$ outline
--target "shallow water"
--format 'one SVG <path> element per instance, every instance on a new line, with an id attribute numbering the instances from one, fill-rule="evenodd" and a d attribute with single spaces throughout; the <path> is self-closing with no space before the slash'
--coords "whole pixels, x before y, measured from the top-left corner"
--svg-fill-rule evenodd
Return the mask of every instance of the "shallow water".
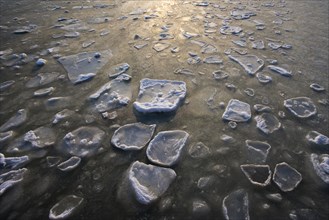
<path id="1" fill-rule="evenodd" d="M 300 1 L 209 1 L 209 6 L 197 6 L 195 1 L 83 1 L 14 1 L 0 0 L 0 48 L 1 54 L 0 83 L 8 82 L 0 89 L 0 127 L 21 109 L 27 110 L 27 119 L 12 128 L 12 136 L 0 143 L 0 152 L 7 157 L 29 156 L 30 160 L 22 166 L 28 169 L 24 174 L 24 179 L 0 195 L 0 219 L 47 219 L 51 208 L 66 196 L 75 195 L 84 200 L 69 218 L 77 219 L 225 219 L 222 207 L 223 199 L 232 192 L 243 188 L 248 194 L 250 219 L 326 219 L 329 214 L 328 187 L 317 175 L 310 160 L 311 153 L 329 154 L 328 146 L 316 146 L 306 140 L 307 133 L 314 130 L 328 137 L 329 41 L 328 0 Z M 111 139 L 115 130 L 120 126 L 137 122 L 157 125 L 154 136 L 161 131 L 184 130 L 190 135 L 177 164 L 171 167 L 178 174 L 167 190 L 157 201 L 145 207 L 131 207 L 128 202 L 123 201 L 117 196 L 126 171 L 133 162 L 138 161 L 151 164 L 146 155 L 146 147 L 139 151 L 123 151 L 111 145 Z M 298 171 L 303 179 L 295 189 L 289 192 L 282 192 L 273 180 L 265 187 L 251 184 L 239 167 L 250 162 L 245 140 L 263 141 L 271 145 L 265 164 L 269 165 L 273 174 L 276 164 L 285 162 Z M 160 113 L 142 114 L 134 109 L 133 102 L 138 98 L 140 82 L 143 78 L 185 81 L 188 94 L 174 113 Z M 116 111 L 117 116 L 107 117 L 98 112 L 89 97 L 110 80 L 109 73 L 113 74 L 111 67 L 121 63 L 128 63 L 130 67 L 125 73 L 131 75 L 130 86 L 132 97 L 129 102 L 109 111 Z M 60 164 L 71 157 L 63 147 L 63 137 L 82 126 L 95 127 L 105 132 L 96 151 L 81 159 L 80 165 L 66 173 L 47 163 L 47 156 L 60 157 Z M 113 54 L 95 76 L 77 84 L 72 83 L 58 58 L 86 52 L 94 53 L 109 49 Z M 236 99 L 251 105 L 251 119 L 246 122 L 238 122 L 236 128 L 221 118 L 230 99 Z M 245 54 L 256 56 L 264 61 L 264 67 L 258 71 L 272 77 L 272 82 L 266 84 L 260 83 L 255 75 L 251 75 L 238 63 L 230 59 L 228 55 L 241 56 Z M 267 135 L 257 128 L 255 116 L 263 114 L 252 109 L 255 104 L 263 104 L 271 107 L 271 113 L 281 122 L 281 128 Z M 298 118 L 284 106 L 284 100 L 295 97 L 310 97 L 317 109 L 316 115 L 306 118 Z M 56 135 L 54 144 L 34 142 L 33 135 L 29 140 L 25 133 L 43 126 L 52 128 Z M 199 141 L 208 147 L 210 152 L 201 157 L 191 156 L 189 150 Z M 237 20 L 230 16 L 234 9 L 253 11 L 256 15 L 244 20 Z M 10 151 L 20 137 L 33 146 L 21 152 Z M 242 27 L 242 32 L 235 34 L 223 34 L 218 30 L 224 25 Z M 291 77 L 284 76 L 270 70 L 267 65 L 276 65 L 292 73 Z M 74 111 L 57 123 L 53 123 L 54 116 L 65 108 Z M 204 58 L 217 55 L 224 61 L 218 64 L 203 63 Z M 36 90 L 54 87 L 50 93 L 43 96 L 33 96 Z M 253 49 L 252 40 L 264 40 L 265 49 Z M 220 70 L 229 74 L 227 78 L 215 79 L 212 72 Z M 283 199 L 279 202 L 269 199 L 268 194 L 280 193 Z M 325 91 L 317 92 L 309 87 L 314 82 L 324 87 Z M 169 44 L 168 48 L 159 51 L 154 48 L 159 42 Z M 193 204 L 205 204 L 209 207 L 200 211 L 193 208 Z M 37 66 L 36 62 L 39 57 L 48 60 L 44 66 Z M 269 45 L 270 41 L 282 46 L 273 50 Z M 0 175 L 12 169 L 0 166 Z M 221 136 L 225 134 L 234 138 L 226 142 Z M 247 42 L 243 48 L 232 41 Z M 204 187 L 201 183 L 206 178 L 212 179 Z M 165 36 L 160 33 L 169 33 L 168 39 L 158 40 Z M 13 32 L 23 28 L 25 33 L 18 34 Z M 255 95 L 246 94 L 251 88 Z M 11 56 L 24 53 L 28 56 Z M 183 68 L 190 71 L 176 71 Z M 229 84 L 235 85 L 230 90 Z M 93 71 L 92 65 L 88 71 Z"/>

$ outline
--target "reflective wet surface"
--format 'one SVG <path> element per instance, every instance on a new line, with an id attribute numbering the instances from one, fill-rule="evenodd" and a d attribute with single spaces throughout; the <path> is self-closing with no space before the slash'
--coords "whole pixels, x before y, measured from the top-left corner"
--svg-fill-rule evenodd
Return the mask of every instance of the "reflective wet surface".
<path id="1" fill-rule="evenodd" d="M 326 219 L 329 214 L 328 190 L 329 166 L 329 131 L 328 127 L 329 111 L 328 83 L 329 37 L 328 0 L 306 1 L 279 0 L 269 1 L 247 1 L 243 0 L 207 1 L 72 1 L 0 0 L 0 219 L 9 219 L 238 219 Z M 148 124 L 131 127 L 120 127 L 137 122 Z M 176 133 L 171 131 L 181 132 L 185 137 L 162 135 Z M 119 128 L 118 137 L 111 138 Z"/>

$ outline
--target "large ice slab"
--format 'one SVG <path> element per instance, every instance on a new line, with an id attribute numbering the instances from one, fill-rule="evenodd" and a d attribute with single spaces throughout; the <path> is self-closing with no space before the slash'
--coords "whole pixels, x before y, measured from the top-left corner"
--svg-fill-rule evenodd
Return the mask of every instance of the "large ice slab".
<path id="1" fill-rule="evenodd" d="M 233 192 L 226 196 L 223 200 L 222 207 L 224 216 L 226 220 L 238 220 L 236 219 L 243 220 L 248 220 L 250 219 L 249 214 L 249 203 L 248 196 L 247 192 L 243 189 L 240 189 Z"/>
<path id="2" fill-rule="evenodd" d="M 111 142 L 114 146 L 123 150 L 139 150 L 143 148 L 151 139 L 154 133 L 154 131 L 156 126 L 155 124 L 149 125 L 144 124 L 140 123 L 132 123 L 134 124 L 129 124 L 122 126 L 115 131 L 112 137 Z"/>
<path id="3" fill-rule="evenodd" d="M 73 195 L 69 195 L 65 197 L 53 206 L 50 210 L 49 215 L 49 219 L 63 219 L 67 218 L 72 215 L 79 206 L 80 206 L 84 199 L 81 197 Z"/>
<path id="4" fill-rule="evenodd" d="M 103 112 L 111 110 L 122 107 L 128 105 L 132 97 L 132 94 L 130 84 L 131 76 L 128 75 L 123 73 L 116 78 L 106 83 L 102 86 L 95 92 L 89 96 L 89 99 L 95 107 L 98 112 Z"/>
<path id="5" fill-rule="evenodd" d="M 267 165 L 246 164 L 245 164 L 240 166 L 241 169 L 251 183 L 255 185 L 262 186 L 266 186 L 270 184 L 271 179 L 271 175 L 272 173 L 269 166 Z"/>
<path id="6" fill-rule="evenodd" d="M 284 101 L 284 106 L 292 113 L 297 117 L 302 118 L 307 118 L 312 116 L 316 114 L 317 113 L 317 109 L 313 102 L 310 98 L 306 97 L 295 97 L 297 98 L 293 98 L 285 100 Z"/>
<path id="7" fill-rule="evenodd" d="M 248 74 L 253 75 L 258 71 L 264 66 L 264 61 L 256 56 L 254 55 L 228 55 L 229 58 L 234 61 L 241 65 Z"/>
<path id="8" fill-rule="evenodd" d="M 246 140 L 245 143 L 246 143 L 247 151 L 247 158 L 248 162 L 253 163 L 263 163 L 266 161 L 269 151 L 271 148 L 270 144 L 266 143 L 266 142 L 250 140 Z"/>
<path id="9" fill-rule="evenodd" d="M 251 117 L 251 113 L 250 106 L 248 103 L 243 102 L 236 99 L 231 99 L 228 104 L 222 116 L 223 119 L 230 121 L 240 122 L 244 122 L 248 121 Z"/>
<path id="10" fill-rule="evenodd" d="M 26 168 L 22 168 L 22 169 L 10 171 L 6 173 L 1 174 L 0 177 L 0 196 L 4 194 L 7 190 L 23 180 L 24 176 L 24 175 L 27 170 Z"/>
<path id="11" fill-rule="evenodd" d="M 23 124 L 27 119 L 27 110 L 23 109 L 21 109 L 17 111 L 17 113 L 10 118 L 0 127 L 0 132 L 2 132 L 7 131 L 11 129 L 19 126 Z"/>
<path id="12" fill-rule="evenodd" d="M 163 194 L 164 194 L 170 185 L 176 177 L 175 171 L 169 168 L 164 168 L 152 165 L 148 165 L 138 161 L 136 161 L 129 167 L 121 185 L 118 193 L 121 200 L 133 199 L 140 204 L 146 205 L 150 204 L 159 198 Z M 122 201 L 129 203 L 132 201 Z"/>
<path id="13" fill-rule="evenodd" d="M 168 112 L 175 111 L 179 106 L 181 101 L 185 98 L 186 94 L 186 86 L 185 82 L 181 81 L 161 80 L 153 79 L 149 79 L 148 78 L 140 80 L 140 89 L 137 100 L 133 103 L 136 110 L 143 113 L 160 112 Z"/>
<path id="14" fill-rule="evenodd" d="M 172 131 L 167 131 L 159 132 L 155 137 L 150 143 L 147 149 L 146 154 L 149 160 L 154 163 L 159 165 L 166 166 L 171 166 L 175 164 L 179 159 L 183 148 L 186 142 L 189 135 L 187 132 L 179 130 L 174 130 Z"/>
<path id="15" fill-rule="evenodd" d="M 104 51 L 96 52 L 83 52 L 78 54 L 66 56 L 59 58 L 58 61 L 63 65 L 66 70 L 68 74 L 68 76 L 71 82 L 75 84 L 88 80 L 97 74 L 97 73 L 109 60 L 113 55 L 112 54 L 111 50 L 102 50 Z"/>
<path id="16" fill-rule="evenodd" d="M 283 162 L 276 165 L 275 170 L 273 176 L 273 180 L 278 186 L 282 191 L 286 192 L 294 190 L 299 184 L 302 180 L 302 175 L 295 169 L 288 164 L 284 162 Z"/>
<path id="17" fill-rule="evenodd" d="M 105 132 L 100 129 L 96 127 L 88 127 L 84 126 L 66 134 L 63 139 L 63 143 L 62 150 L 74 156 L 81 157 L 90 156 L 96 154 L 100 149 L 102 141 L 105 135 Z"/>
<path id="18" fill-rule="evenodd" d="M 274 115 L 270 113 L 262 113 L 262 114 L 255 117 L 257 124 L 256 126 L 263 132 L 266 134 L 268 134 L 272 133 L 277 130 L 280 129 L 281 125 L 280 121 Z"/>
<path id="19" fill-rule="evenodd" d="M 327 184 L 329 184 L 329 155 L 327 154 L 318 155 L 316 154 L 311 154 L 310 158 L 314 169 L 317 175 Z"/>

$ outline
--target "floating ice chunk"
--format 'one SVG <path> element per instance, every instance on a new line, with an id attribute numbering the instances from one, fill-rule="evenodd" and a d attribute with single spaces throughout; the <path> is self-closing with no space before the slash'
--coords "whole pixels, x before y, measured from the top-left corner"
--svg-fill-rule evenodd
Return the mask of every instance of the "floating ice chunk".
<path id="1" fill-rule="evenodd" d="M 96 127 L 87 127 L 83 126 L 73 131 L 68 133 L 64 136 L 63 141 L 62 150 L 67 152 L 72 155 L 80 157 L 90 156 L 96 154 L 99 150 L 101 146 L 102 141 L 105 135 L 105 132 L 100 129 Z"/>
<path id="2" fill-rule="evenodd" d="M 28 156 L 12 157 L 6 157 L 2 154 L 0 152 L 0 169 L 12 169 L 19 168 L 23 166 L 29 162 L 29 158 Z"/>
<path id="3" fill-rule="evenodd" d="M 167 131 L 159 132 L 150 143 L 146 150 L 146 154 L 149 160 L 154 163 L 159 165 L 166 166 L 171 166 L 177 163 L 181 155 L 182 150 L 185 145 L 189 135 L 187 132 L 179 130 L 175 130 L 171 131 Z"/>
<path id="4" fill-rule="evenodd" d="M 246 88 L 244 91 L 246 95 L 253 97 L 255 94 L 255 93 L 254 89 L 250 88 Z"/>
<path id="5" fill-rule="evenodd" d="M 96 75 L 99 70 L 107 63 L 109 59 L 113 56 L 111 50 L 103 50 L 98 53 L 96 52 L 85 52 L 74 55 L 67 56 L 59 58 L 58 60 L 64 67 L 68 73 L 68 76 L 71 82 L 75 84 L 78 83 L 82 82 L 82 80 L 86 80 L 88 79 L 94 74 Z"/>
<path id="6" fill-rule="evenodd" d="M 322 146 L 326 146 L 329 145 L 329 138 L 326 136 L 316 131 L 311 131 L 306 135 L 306 139 L 311 143 Z"/>
<path id="7" fill-rule="evenodd" d="M 50 73 L 40 73 L 36 76 L 32 78 L 27 82 L 25 86 L 28 88 L 33 88 L 45 85 L 53 82 L 59 78 L 60 73 L 56 72 L 52 72 Z"/>
<path id="8" fill-rule="evenodd" d="M 160 52 L 170 47 L 171 45 L 167 43 L 161 42 L 157 43 L 153 46 L 153 48 L 154 50 L 158 52 Z"/>
<path id="9" fill-rule="evenodd" d="M 134 123 L 132 124 L 128 124 L 121 127 L 117 129 L 114 133 L 112 137 L 111 142 L 115 147 L 125 150 L 139 150 L 143 148 L 151 139 L 154 133 L 155 128 L 156 126 L 155 124 L 151 125 L 147 125 L 140 123 Z"/>
<path id="10" fill-rule="evenodd" d="M 140 90 L 138 96 L 137 101 L 134 102 L 134 106 L 137 111 L 145 113 L 158 112 L 168 112 L 175 111 L 179 106 L 181 101 L 185 98 L 186 94 L 186 86 L 185 82 L 181 81 L 162 80 L 152 79 L 147 78 L 140 81 Z"/>
<path id="11" fill-rule="evenodd" d="M 198 200 L 194 200 L 192 204 L 192 213 L 193 217 L 197 218 L 206 217 L 210 212 L 211 211 L 210 208 L 206 202 L 202 200 L 196 199 Z"/>
<path id="12" fill-rule="evenodd" d="M 65 109 L 55 114 L 54 118 L 52 123 L 55 124 L 56 124 L 61 121 L 63 120 L 63 119 L 75 114 L 75 112 L 71 110 L 67 109 Z"/>
<path id="13" fill-rule="evenodd" d="M 5 132 L 0 132 L 0 144 L 5 142 L 10 139 L 14 136 L 14 132 L 12 131 L 9 131 Z"/>
<path id="14" fill-rule="evenodd" d="M 196 33 L 186 32 L 187 31 L 183 32 L 183 36 L 188 39 L 195 38 L 195 37 L 199 37 L 200 35 Z"/>
<path id="15" fill-rule="evenodd" d="M 266 84 L 272 81 L 272 77 L 269 76 L 262 73 L 258 73 L 257 72 L 256 77 L 260 83 Z"/>
<path id="16" fill-rule="evenodd" d="M 199 179 L 197 183 L 197 187 L 200 189 L 205 189 L 211 186 L 215 181 L 215 180 L 214 176 L 207 176 L 203 177 L 199 178 Z"/>
<path id="17" fill-rule="evenodd" d="M 247 158 L 248 162 L 253 163 L 264 163 L 266 160 L 269 152 L 271 148 L 270 144 L 260 141 L 246 140 L 245 143 L 246 143 L 247 151 Z"/>
<path id="18" fill-rule="evenodd" d="M 201 53 L 205 54 L 209 54 L 218 52 L 218 49 L 214 46 L 210 44 L 206 45 L 201 48 Z"/>
<path id="19" fill-rule="evenodd" d="M 281 67 L 276 66 L 272 65 L 268 65 L 267 67 L 271 70 L 277 73 L 278 73 L 283 76 L 290 77 L 292 76 L 291 70 L 290 72 L 287 70 Z"/>
<path id="20" fill-rule="evenodd" d="M 10 80 L 0 83 L 0 92 L 2 92 L 8 89 L 14 84 L 15 84 L 15 81 L 13 80 Z"/>
<path id="21" fill-rule="evenodd" d="M 246 164 L 245 164 L 240 166 L 241 169 L 251 183 L 255 185 L 262 186 L 266 186 L 270 184 L 271 179 L 271 175 L 272 173 L 269 166 L 267 165 Z"/>
<path id="22" fill-rule="evenodd" d="M 281 127 L 281 123 L 280 122 L 273 114 L 267 113 L 262 113 L 262 114 L 255 117 L 255 119 L 257 123 L 257 128 L 258 128 L 266 134 L 272 133 L 277 130 Z"/>
<path id="23" fill-rule="evenodd" d="M 192 70 L 186 69 L 184 68 L 180 69 L 182 68 L 178 68 L 174 70 L 175 75 L 176 74 L 180 74 L 188 76 L 195 76 L 195 75 Z"/>
<path id="24" fill-rule="evenodd" d="M 224 26 L 220 28 L 220 33 L 225 35 L 232 34 L 240 34 L 238 33 L 242 32 L 243 29 L 241 27 L 235 26 Z"/>
<path id="25" fill-rule="evenodd" d="M 22 169 L 10 171 L 6 173 L 1 174 L 0 177 L 0 196 L 4 194 L 7 190 L 23 180 L 24 175 L 27 170 L 26 168 L 22 168 Z"/>
<path id="26" fill-rule="evenodd" d="M 74 169 L 80 164 L 81 160 L 81 158 L 74 156 L 72 156 L 72 157 L 65 161 L 59 164 L 59 165 L 56 167 L 62 171 L 70 171 Z"/>
<path id="27" fill-rule="evenodd" d="M 313 167 L 317 175 L 327 184 L 329 184 L 329 155 L 327 154 L 318 155 L 316 154 L 311 154 L 310 158 L 313 165 Z"/>
<path id="28" fill-rule="evenodd" d="M 50 209 L 49 215 L 49 219 L 63 219 L 68 217 L 72 215 L 76 209 L 80 206 L 84 199 L 81 197 L 79 197 L 74 195 L 70 195 L 68 196 L 67 196 L 57 203 Z"/>
<path id="29" fill-rule="evenodd" d="M 221 70 L 217 70 L 212 73 L 214 78 L 217 80 L 220 80 L 225 79 L 229 77 L 229 74 L 226 72 Z"/>
<path id="30" fill-rule="evenodd" d="M 36 61 L 36 65 L 40 67 L 45 65 L 47 62 L 47 60 L 40 58 Z"/>
<path id="31" fill-rule="evenodd" d="M 206 7 L 210 4 L 207 2 L 199 2 L 194 4 L 197 6 L 201 6 Z"/>
<path id="32" fill-rule="evenodd" d="M 284 101 L 284 106 L 292 113 L 297 117 L 302 118 L 307 118 L 312 116 L 316 114 L 317 113 L 317 109 L 316 107 L 310 98 L 306 97 L 295 97 L 297 98 L 293 98 L 285 100 Z"/>
<path id="33" fill-rule="evenodd" d="M 64 37 L 69 38 L 78 38 L 80 35 L 80 33 L 76 31 L 72 32 L 68 32 L 64 34 Z"/>
<path id="34" fill-rule="evenodd" d="M 29 131 L 22 136 L 18 138 L 11 144 L 7 150 L 7 152 L 24 152 L 32 150 L 41 149 L 50 146 L 54 144 L 56 140 L 56 136 L 52 128 L 44 127 L 39 127 L 38 129 L 32 130 Z"/>
<path id="35" fill-rule="evenodd" d="M 268 106 L 261 104 L 255 104 L 253 107 L 256 112 L 271 112 L 272 109 Z"/>
<path id="36" fill-rule="evenodd" d="M 111 78 L 115 78 L 120 75 L 126 72 L 130 67 L 131 66 L 127 63 L 121 63 L 111 67 L 108 73 L 110 79 Z"/>
<path id="37" fill-rule="evenodd" d="M 244 122 L 248 121 L 251 117 L 251 113 L 250 106 L 249 104 L 235 99 L 231 99 L 228 104 L 226 108 L 224 114 L 223 112 L 222 118 L 225 120 L 237 122 Z"/>
<path id="38" fill-rule="evenodd" d="M 264 66 L 264 61 L 256 56 L 254 55 L 237 55 L 231 56 L 233 55 L 228 55 L 229 58 L 234 61 L 240 64 L 245 70 L 248 74 L 253 75 L 258 71 Z"/>
<path id="39" fill-rule="evenodd" d="M 310 88 L 317 92 L 321 92 L 325 90 L 326 89 L 322 86 L 316 83 L 312 83 L 310 86 Z"/>
<path id="40" fill-rule="evenodd" d="M 193 158 L 204 158 L 210 155 L 210 149 L 204 144 L 201 142 L 199 142 L 195 144 L 190 147 L 188 151 L 189 155 Z"/>
<path id="41" fill-rule="evenodd" d="M 282 195 L 279 193 L 273 193 L 271 194 L 267 194 L 266 197 L 270 200 L 276 202 L 281 202 L 282 200 Z"/>
<path id="42" fill-rule="evenodd" d="M 243 220 L 248 220 L 250 219 L 249 214 L 249 203 L 248 196 L 247 192 L 243 189 L 239 189 L 231 193 L 227 196 L 224 198 L 222 206 L 224 216 L 226 220 L 238 220 L 236 219 Z"/>
<path id="43" fill-rule="evenodd" d="M 295 169 L 286 163 L 284 162 L 283 162 L 276 165 L 275 170 L 273 176 L 273 180 L 278 186 L 282 191 L 286 192 L 294 190 L 299 184 L 302 180 L 302 175 Z"/>
<path id="44" fill-rule="evenodd" d="M 222 58 L 221 60 L 219 56 L 209 56 L 211 57 L 207 57 L 203 59 L 203 62 L 209 64 L 222 64 L 223 62 Z"/>
<path id="45" fill-rule="evenodd" d="M 260 40 L 256 40 L 256 41 L 251 42 L 251 45 L 253 49 L 265 49 L 265 46 L 264 41 Z"/>
<path id="46" fill-rule="evenodd" d="M 46 158 L 48 166 L 51 167 L 55 166 L 61 161 L 61 157 L 53 156 L 47 156 L 47 158 Z"/>
<path id="47" fill-rule="evenodd" d="M 27 119 L 27 111 L 24 109 L 19 109 L 16 114 L 10 118 L 9 119 L 8 121 L 3 124 L 0 128 L 0 132 L 8 131 L 8 130 L 19 126 L 23 124 Z"/>
<path id="48" fill-rule="evenodd" d="M 247 44 L 246 41 L 242 40 L 232 40 L 232 44 L 233 43 L 241 47 L 246 47 Z"/>
<path id="49" fill-rule="evenodd" d="M 105 84 L 99 89 L 96 92 L 89 96 L 89 98 L 93 104 L 94 104 L 97 111 L 99 112 L 103 112 L 111 110 L 125 106 L 130 102 L 132 95 L 130 84 L 130 82 L 131 76 L 130 76 L 126 74 L 121 74 L 116 78 L 109 82 Z"/>
<path id="50" fill-rule="evenodd" d="M 82 47 L 85 48 L 86 48 L 90 46 L 96 42 L 93 40 L 88 40 L 84 42 L 83 41 Z"/>
<path id="51" fill-rule="evenodd" d="M 135 161 L 129 168 L 126 175 L 123 180 L 123 185 L 122 183 L 120 187 L 118 193 L 120 198 L 124 200 L 126 199 L 130 199 L 130 194 L 132 194 L 134 198 L 137 202 L 141 204 L 146 205 L 150 204 L 159 198 L 163 194 L 164 194 L 170 185 L 176 177 L 175 171 L 169 168 L 165 168 L 159 167 L 152 165 L 148 165 L 138 161 Z"/>
<path id="52" fill-rule="evenodd" d="M 34 96 L 37 97 L 45 96 L 51 94 L 55 89 L 54 87 L 50 87 L 48 88 L 40 89 L 34 92 Z"/>
<path id="53" fill-rule="evenodd" d="M 234 10 L 232 12 L 231 10 L 231 15 L 234 19 L 238 20 L 247 19 L 251 17 L 252 16 L 256 16 L 256 13 L 250 11 Z"/>
<path id="54" fill-rule="evenodd" d="M 268 45 L 271 49 L 276 50 L 282 47 L 282 43 L 269 42 Z"/>
<path id="55" fill-rule="evenodd" d="M 67 107 L 72 104 L 71 102 L 71 98 L 69 97 L 54 97 L 47 99 L 44 103 L 47 110 L 55 110 L 62 109 L 66 107 Z"/>

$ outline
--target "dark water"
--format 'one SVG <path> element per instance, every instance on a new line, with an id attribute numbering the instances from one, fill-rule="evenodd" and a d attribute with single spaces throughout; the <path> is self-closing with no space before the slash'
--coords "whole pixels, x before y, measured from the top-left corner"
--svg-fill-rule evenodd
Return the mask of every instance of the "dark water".
<path id="1" fill-rule="evenodd" d="M 243 188 L 248 194 L 250 219 L 326 219 L 329 213 L 328 186 L 316 175 L 310 160 L 310 153 L 328 154 L 328 147 L 313 146 L 305 138 L 308 132 L 314 130 L 328 136 L 328 104 L 323 104 L 328 98 L 329 67 L 328 32 L 328 0 L 302 1 L 273 1 L 273 8 L 261 1 L 215 1 L 207 7 L 198 6 L 192 1 L 38 1 L 31 0 L 12 1 L 1 0 L 0 5 L 0 52 L 12 48 L 11 54 L 25 53 L 34 57 L 26 64 L 8 65 L 8 60 L 3 56 L 0 72 L 1 83 L 14 79 L 14 84 L 0 93 L 0 125 L 4 123 L 20 109 L 25 109 L 29 112 L 26 122 L 14 129 L 14 137 L 0 145 L 0 150 L 6 157 L 28 155 L 32 159 L 24 166 L 28 169 L 22 181 L 6 191 L 0 198 L 0 219 L 47 219 L 51 208 L 65 196 L 73 194 L 84 198 L 82 205 L 71 215 L 73 219 L 224 219 L 221 202 L 230 192 Z M 156 132 L 181 129 L 190 135 L 179 162 L 173 168 L 178 176 L 167 190 L 155 203 L 137 210 L 126 206 L 118 199 L 117 192 L 125 172 L 131 163 L 138 160 L 150 164 L 145 154 L 146 148 L 136 152 L 125 152 L 112 147 L 110 141 L 117 126 L 136 122 L 157 123 Z M 253 186 L 239 168 L 247 162 L 245 140 L 267 141 L 272 147 L 266 161 L 273 173 L 276 164 L 286 162 L 301 173 L 303 180 L 292 192 L 282 192 L 274 182 L 265 187 Z M 164 114 L 141 115 L 135 111 L 132 104 L 138 96 L 139 81 L 144 78 L 179 80 L 186 82 L 188 95 L 175 114 Z M 126 107 L 116 109 L 118 116 L 113 120 L 105 119 L 94 109 L 87 97 L 108 81 L 108 71 L 112 66 L 124 62 L 130 64 L 132 99 Z M 70 172 L 63 172 L 55 167 L 48 167 L 46 156 L 60 156 L 63 161 L 70 157 L 59 147 L 65 134 L 82 126 L 95 126 L 106 132 L 102 143 L 103 151 L 88 158 L 83 158 L 79 166 Z M 239 123 L 234 130 L 222 118 L 225 109 L 220 103 L 227 105 L 230 99 L 237 99 L 251 105 L 266 104 L 283 125 L 280 129 L 267 135 L 257 129 L 254 117 L 259 114 L 252 109 L 252 119 L 245 123 Z M 74 85 L 69 79 L 65 70 L 55 58 L 85 52 L 101 51 L 110 49 L 113 55 L 92 80 Z M 54 128 L 56 139 L 54 144 L 40 151 L 30 150 L 26 152 L 7 153 L 16 138 L 41 126 Z M 239 64 L 229 59 L 225 53 L 238 54 L 231 49 L 243 50 L 264 60 L 265 65 L 261 72 L 272 77 L 272 83 L 262 85 L 255 76 L 249 76 Z M 286 99 L 300 96 L 309 97 L 317 107 L 317 115 L 304 119 L 296 118 L 283 104 Z M 46 85 L 27 88 L 26 83 L 38 74 L 56 72 L 63 76 Z M 68 32 L 59 27 L 69 19 L 78 19 L 74 23 L 86 25 L 85 29 L 79 29 L 80 36 L 76 38 L 61 36 Z M 203 59 L 217 54 L 223 61 L 221 65 L 201 63 L 188 64 L 189 52 L 194 52 Z M 159 38 L 163 26 L 167 26 L 173 39 L 160 41 L 171 44 L 169 48 L 159 53 L 152 48 Z M 203 142 L 212 152 L 205 158 L 192 158 L 187 151 L 198 142 Z M 279 66 L 292 72 L 293 77 L 284 77 L 267 69 L 268 59 L 277 60 Z M 235 8 L 245 9 L 258 14 L 244 20 L 234 20 L 230 14 Z M 53 126 L 52 121 L 55 114 L 65 108 L 75 111 L 73 115 Z M 244 29 L 240 35 L 223 35 L 219 31 L 224 23 Z M 191 40 L 199 40 L 217 47 L 217 52 L 210 54 L 205 53 Z M 204 214 L 193 212 L 193 201 L 205 201 L 210 209 Z M 69 101 L 51 108 L 44 102 L 51 97 L 68 97 Z M 55 87 L 51 95 L 41 97 L 32 96 L 37 89 Z M 265 50 L 252 49 L 250 37 L 265 41 Z M 268 42 L 281 42 L 292 45 L 291 49 L 280 48 L 275 51 L 268 46 Z M 215 80 L 211 72 L 216 70 L 222 70 L 230 74 L 227 79 Z M 213 182 L 203 189 L 198 188 L 198 179 L 212 176 Z M 282 201 L 275 203 L 265 196 L 272 193 L 281 193 Z M 174 74 L 177 67 L 191 70 L 194 75 Z M 315 92 L 309 86 L 315 82 L 324 87 L 325 92 Z M 13 34 L 15 30 L 32 24 L 27 34 Z M 247 47 L 236 46 L 232 40 L 246 39 Z M 39 56 L 48 62 L 42 67 L 36 67 L 35 62 Z M 234 138 L 233 142 L 227 143 L 220 138 L 225 134 Z M 139 8 L 146 10 L 144 14 L 132 15 L 128 14 Z M 184 31 L 200 35 L 189 39 L 183 36 Z M 256 95 L 250 97 L 243 91 L 251 87 Z M 207 29 L 215 33 L 206 33 L 204 26 L 208 21 L 213 26 Z M 236 90 L 227 89 L 225 83 L 235 84 Z M 96 42 L 85 48 L 82 44 L 89 40 Z M 264 23 L 262 30 L 257 30 L 256 22 Z M 139 50 L 133 47 L 137 44 L 148 44 Z M 171 47 L 179 47 L 179 53 L 170 52 Z M 284 118 L 279 117 L 279 111 L 286 113 Z M 146 20 L 145 15 L 158 15 Z M 46 53 L 48 48 L 53 48 L 54 52 Z M 83 10 L 74 6 L 87 6 Z M 104 37 L 99 33 L 109 31 Z M 125 15 L 127 19 L 117 19 Z"/>

